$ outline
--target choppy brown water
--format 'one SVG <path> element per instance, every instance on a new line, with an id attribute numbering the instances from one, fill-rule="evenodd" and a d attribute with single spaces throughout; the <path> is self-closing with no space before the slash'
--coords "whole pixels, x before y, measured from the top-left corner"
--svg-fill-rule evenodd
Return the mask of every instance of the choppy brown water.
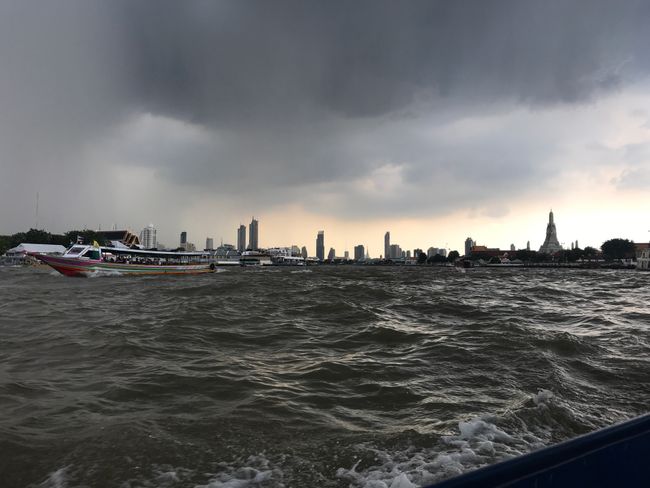
<path id="1" fill-rule="evenodd" d="M 348 267 L 325 267 L 300 270 L 272 268 L 262 270 L 232 269 L 209 276 L 176 278 L 118 277 L 75 279 L 28 269 L 0 269 L 0 477 L 3 486 L 287 487 L 291 486 L 358 487 L 419 486 L 644 413 L 650 402 L 650 275 L 627 271 L 473 270 L 463 273 L 451 269 Z"/>

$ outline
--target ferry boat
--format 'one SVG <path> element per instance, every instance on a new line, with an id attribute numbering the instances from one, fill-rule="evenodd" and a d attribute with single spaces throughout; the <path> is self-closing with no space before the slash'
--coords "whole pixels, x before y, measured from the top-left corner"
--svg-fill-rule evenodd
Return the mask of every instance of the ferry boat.
<path id="1" fill-rule="evenodd" d="M 215 263 L 210 261 L 210 254 L 203 252 L 188 252 L 154 251 L 126 248 L 104 247 L 96 245 L 74 245 L 61 256 L 55 256 L 36 253 L 29 254 L 66 276 L 75 276 L 86 277 L 103 274 L 130 275 L 179 275 L 209 273 L 215 270 Z"/>
<path id="2" fill-rule="evenodd" d="M 245 251 L 241 254 L 239 262 L 241 266 L 268 266 L 272 265 L 271 257 L 269 254 L 258 251 Z"/>

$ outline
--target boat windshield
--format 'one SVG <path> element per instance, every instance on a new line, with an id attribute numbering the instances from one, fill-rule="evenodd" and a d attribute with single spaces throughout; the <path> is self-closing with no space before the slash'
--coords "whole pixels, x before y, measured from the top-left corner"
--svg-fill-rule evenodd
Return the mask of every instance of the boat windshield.
<path id="1" fill-rule="evenodd" d="M 85 247 L 81 246 L 73 246 L 73 247 L 69 249 L 66 253 L 67 254 L 79 254 L 86 249 Z"/>

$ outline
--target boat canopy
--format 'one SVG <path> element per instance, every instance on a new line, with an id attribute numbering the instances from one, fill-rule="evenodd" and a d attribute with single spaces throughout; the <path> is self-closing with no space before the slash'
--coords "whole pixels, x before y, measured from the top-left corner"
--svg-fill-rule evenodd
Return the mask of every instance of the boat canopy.
<path id="1" fill-rule="evenodd" d="M 149 257 L 166 258 L 193 257 L 209 256 L 210 253 L 204 251 L 200 252 L 186 252 L 164 251 L 156 251 L 127 248 L 103 247 L 102 245 L 101 249 L 102 253 L 110 253 L 116 255 L 125 255 Z"/>

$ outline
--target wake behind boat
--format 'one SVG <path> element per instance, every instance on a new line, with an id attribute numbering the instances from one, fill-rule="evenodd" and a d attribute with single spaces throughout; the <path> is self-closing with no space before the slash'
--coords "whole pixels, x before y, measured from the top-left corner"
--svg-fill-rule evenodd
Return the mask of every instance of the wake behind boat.
<path id="1" fill-rule="evenodd" d="M 177 275 L 209 273 L 215 271 L 215 266 L 208 253 L 196 252 L 148 251 L 138 249 L 107 247 L 92 245 L 74 245 L 61 256 L 46 255 L 38 253 L 29 253 L 33 256 L 66 276 L 77 276 L 86 277 L 102 274 L 158 275 Z"/>

